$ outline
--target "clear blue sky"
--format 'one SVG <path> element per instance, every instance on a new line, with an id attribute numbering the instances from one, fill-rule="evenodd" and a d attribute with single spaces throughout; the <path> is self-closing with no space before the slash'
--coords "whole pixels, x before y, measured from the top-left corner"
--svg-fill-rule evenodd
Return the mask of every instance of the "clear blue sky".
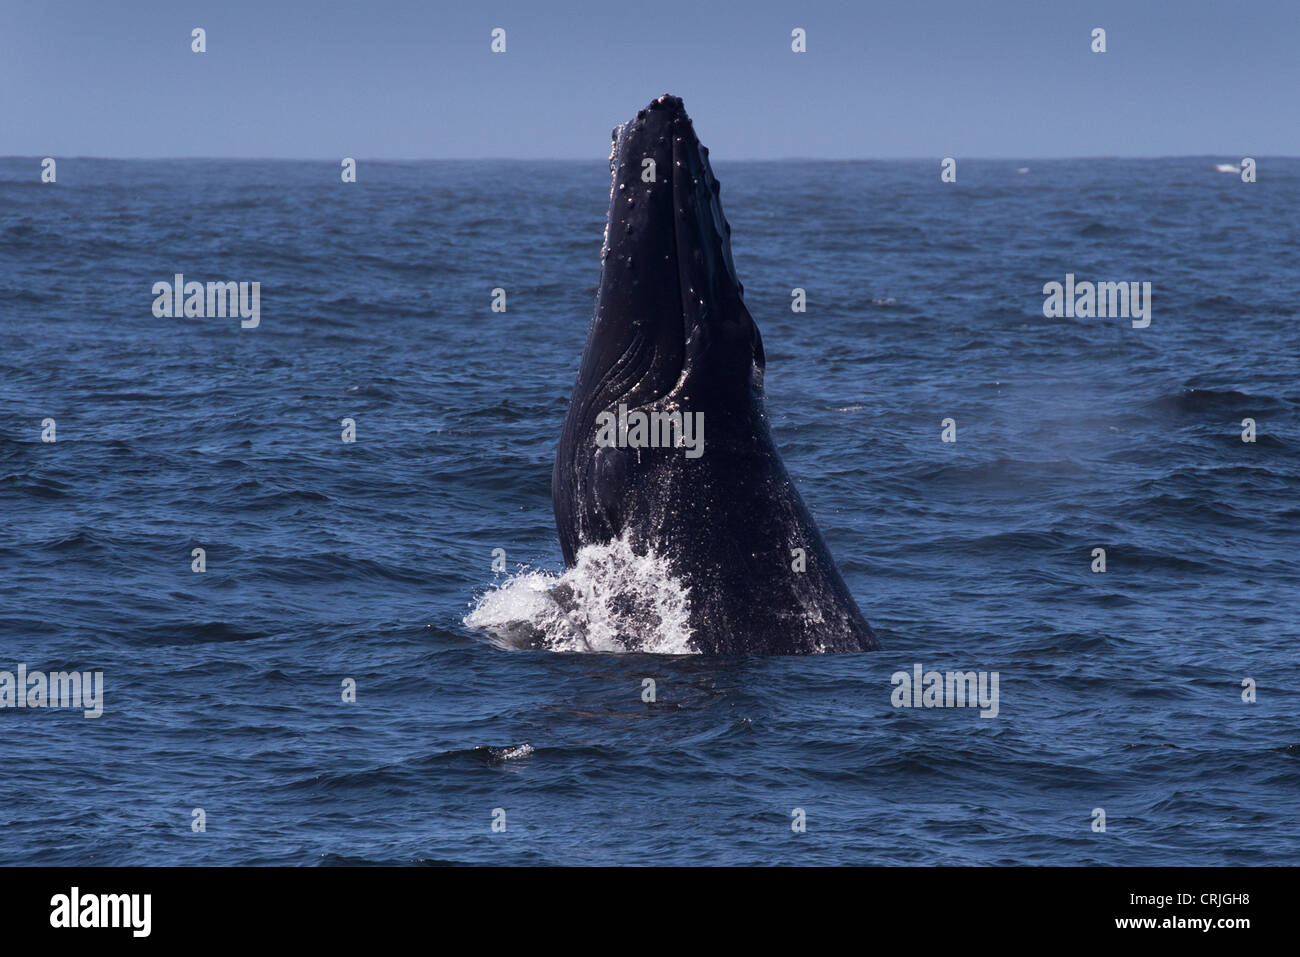
<path id="1" fill-rule="evenodd" d="M 163 157 L 439 158 L 443 157 L 604 158 L 610 128 L 663 91 L 682 95 L 706 143 L 726 158 L 983 156 L 1035 158 L 1055 156 L 1300 155 L 1300 4 L 1295 0 L 891 0 L 712 2 L 708 0 L 521 0 L 510 2 L 237 0 L 0 0 L 0 155 Z M 190 52 L 190 30 L 205 27 L 209 52 Z M 1090 31 L 1106 28 L 1108 53 L 1090 53 Z M 791 53 L 790 30 L 807 29 L 808 53 Z M 490 30 L 507 29 L 507 53 L 490 53 Z"/>

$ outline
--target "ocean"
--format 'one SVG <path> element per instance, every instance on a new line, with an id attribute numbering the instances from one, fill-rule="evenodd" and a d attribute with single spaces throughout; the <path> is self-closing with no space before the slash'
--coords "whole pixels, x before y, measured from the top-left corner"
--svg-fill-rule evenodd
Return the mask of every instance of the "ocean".
<path id="1" fill-rule="evenodd" d="M 347 185 L 334 162 L 58 160 L 56 184 L 40 183 L 40 157 L 0 159 L 0 671 L 103 673 L 98 718 L 79 707 L 0 707 L 0 864 L 1300 864 L 1300 608 L 1300 323 L 1300 160 L 1258 157 L 1258 182 L 1214 170 L 1232 156 L 1138 160 L 958 160 L 957 183 L 941 183 L 939 162 L 729 162 L 714 156 L 737 267 L 766 348 L 768 407 L 779 451 L 884 650 L 840 656 L 721 658 L 690 654 L 689 635 L 665 635 L 661 655 L 576 647 L 520 649 L 499 637 L 501 623 L 530 620 L 562 569 L 550 498 L 551 465 L 593 307 L 610 179 L 604 162 L 364 162 Z M 1150 282 L 1150 319 L 1044 316 L 1045 283 Z M 155 316 L 153 286 L 184 281 L 259 282 L 258 318 Z M 996 674 L 998 708 L 898 706 L 898 674 Z"/>

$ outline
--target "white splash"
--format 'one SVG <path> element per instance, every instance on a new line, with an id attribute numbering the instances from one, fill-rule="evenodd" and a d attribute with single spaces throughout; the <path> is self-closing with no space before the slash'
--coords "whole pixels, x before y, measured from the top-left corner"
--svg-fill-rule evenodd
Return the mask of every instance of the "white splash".
<path id="1" fill-rule="evenodd" d="M 488 633 L 500 646 L 512 648 L 531 647 L 563 652 L 694 654 L 689 621 L 689 593 L 671 574 L 667 562 L 653 553 L 638 554 L 626 540 L 616 539 L 606 544 L 581 547 L 575 566 L 561 575 L 526 569 L 480 596 L 463 622 L 468 626 Z"/>
<path id="2" fill-rule="evenodd" d="M 517 746 L 497 749 L 493 749 L 495 758 L 502 761 L 512 760 L 526 757 L 534 753 L 534 747 L 527 743 Z"/>

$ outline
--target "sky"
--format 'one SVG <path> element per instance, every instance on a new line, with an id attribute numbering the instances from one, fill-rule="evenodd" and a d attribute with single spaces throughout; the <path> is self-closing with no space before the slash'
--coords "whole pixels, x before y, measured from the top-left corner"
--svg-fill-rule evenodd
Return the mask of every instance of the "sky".
<path id="1" fill-rule="evenodd" d="M 681 95 L 705 143 L 729 159 L 1127 156 L 1220 155 L 1300 156 L 1300 3 L 1295 0 L 839 0 L 729 0 L 532 0 L 474 3 L 439 0 L 206 0 L 0 0 L 0 156 L 367 158 L 605 158 L 611 129 L 663 92 Z M 207 53 L 191 52 L 191 30 L 206 30 Z M 1092 30 L 1105 28 L 1107 53 L 1092 53 Z M 506 53 L 491 52 L 492 29 L 506 30 Z M 806 30 L 806 53 L 791 52 L 794 28 Z"/>

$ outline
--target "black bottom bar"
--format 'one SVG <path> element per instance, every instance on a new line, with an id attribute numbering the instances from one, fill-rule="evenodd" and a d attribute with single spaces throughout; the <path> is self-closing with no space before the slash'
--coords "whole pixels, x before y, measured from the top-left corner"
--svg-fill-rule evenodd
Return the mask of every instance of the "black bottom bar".
<path id="1" fill-rule="evenodd" d="M 1249 942 L 1258 930 L 1280 931 L 1289 921 L 1282 915 L 1296 871 L 1284 868 L 799 869 L 257 868 L 15 868 L 0 871 L 6 943 L 31 937 L 76 938 L 79 945 L 101 941 L 325 943 L 419 940 L 453 945 L 461 931 L 528 934 L 554 923 L 589 940 L 608 927 L 607 942 L 661 948 L 680 936 L 764 937 L 776 922 L 813 945 L 834 927 L 863 942 L 896 936 L 946 947 L 993 942 L 1096 939 L 1185 940 L 1195 936 L 1227 946 Z"/>

